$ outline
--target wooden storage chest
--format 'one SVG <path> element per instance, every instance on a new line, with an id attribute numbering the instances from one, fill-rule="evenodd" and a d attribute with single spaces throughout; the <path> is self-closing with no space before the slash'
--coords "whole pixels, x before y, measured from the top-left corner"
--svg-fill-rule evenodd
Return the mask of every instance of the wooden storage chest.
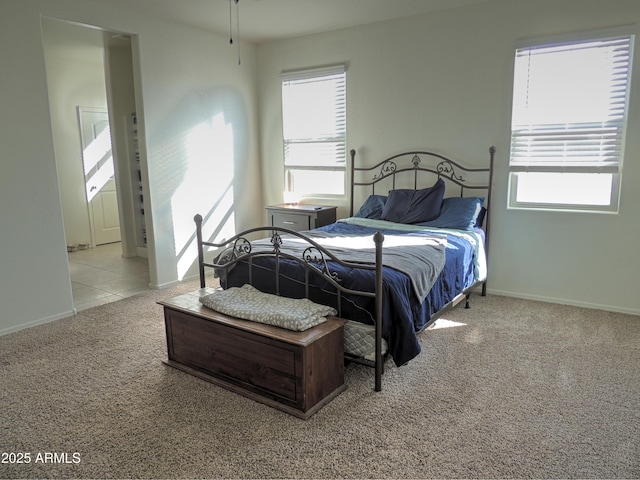
<path id="1" fill-rule="evenodd" d="M 168 353 L 167 364 L 233 391 L 301 418 L 308 418 L 345 389 L 344 378 L 344 319 L 329 317 L 326 322 L 303 332 L 297 332 L 227 316 L 203 306 L 199 301 L 199 296 L 210 293 L 213 289 L 202 289 L 159 302 L 164 308 Z"/>

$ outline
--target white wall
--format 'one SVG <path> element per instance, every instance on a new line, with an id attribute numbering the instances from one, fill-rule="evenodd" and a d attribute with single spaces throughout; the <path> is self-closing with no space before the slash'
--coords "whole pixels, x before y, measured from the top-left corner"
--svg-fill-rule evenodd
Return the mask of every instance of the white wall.
<path id="1" fill-rule="evenodd" d="M 66 255 L 66 249 L 49 114 L 39 14 L 32 2 L 4 1 L 0 3 L 0 56 L 4 65 L 0 81 L 0 163 L 3 173 L 0 177 L 0 216 L 3 225 L 0 235 L 0 332 L 5 332 L 23 325 L 53 320 L 72 312 L 71 286 Z"/>
<path id="2" fill-rule="evenodd" d="M 632 24 L 640 23 L 640 3 L 635 0 L 546 0 L 528 1 L 498 0 L 484 4 L 262 45 L 258 48 L 260 101 L 261 155 L 265 177 L 265 204 L 282 201 L 282 159 L 280 85 L 280 71 L 346 62 L 347 66 L 347 113 L 348 147 L 357 149 L 360 162 L 372 164 L 393 153 L 416 148 L 429 148 L 474 165 L 486 165 L 490 144 L 497 147 L 488 288 L 493 293 L 547 300 L 640 314 L 640 256 L 637 252 L 640 222 L 640 138 L 633 133 L 639 131 L 640 77 L 640 47 L 636 53 L 620 210 L 618 215 L 577 213 L 512 211 L 506 209 L 514 41 L 520 39 Z M 346 216 L 347 198 L 338 211 Z"/>
<path id="3" fill-rule="evenodd" d="M 195 256 L 193 215 L 200 212 L 205 218 L 205 235 L 229 236 L 239 228 L 247 228 L 263 221 L 263 214 L 255 208 L 261 196 L 260 174 L 257 159 L 257 114 L 255 75 L 255 48 L 243 48 L 243 64 L 238 67 L 236 53 L 223 38 L 185 28 L 180 36 L 169 36 L 163 29 L 155 29 L 139 36 L 142 88 L 141 99 L 145 106 L 142 121 L 146 128 L 147 170 L 151 183 L 148 190 L 152 208 L 150 213 L 153 229 L 150 233 L 150 247 L 156 260 L 158 286 L 168 285 L 184 277 Z"/>
<path id="4" fill-rule="evenodd" d="M 105 7 L 87 0 L 3 0 L 0 4 L 0 57 L 4 62 L 0 78 L 0 163 L 4 172 L 0 177 L 0 217 L 3 223 L 0 245 L 0 334 L 70 315 L 73 306 L 50 116 L 41 28 L 41 16 L 70 20 L 111 30 L 134 34 L 134 57 L 140 68 L 136 73 L 136 94 L 146 135 L 142 138 L 151 212 L 148 219 L 151 241 L 149 255 L 151 282 L 159 287 L 175 283 L 191 273 L 195 257 L 193 215 L 198 212 L 210 219 L 205 225 L 209 234 L 222 223 L 221 236 L 263 222 L 263 212 L 254 207 L 260 203 L 261 193 L 257 138 L 255 47 L 243 44 L 243 64 L 238 66 L 236 52 L 225 37 L 154 18 L 152 12 L 141 14 L 131 11 Z"/>

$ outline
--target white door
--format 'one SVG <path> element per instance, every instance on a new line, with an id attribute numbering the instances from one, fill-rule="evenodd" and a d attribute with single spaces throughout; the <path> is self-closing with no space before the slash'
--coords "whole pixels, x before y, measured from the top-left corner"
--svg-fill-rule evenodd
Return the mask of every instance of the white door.
<path id="1" fill-rule="evenodd" d="M 121 239 L 114 166 L 107 109 L 98 108 L 78 107 L 82 144 L 82 153 L 86 193 L 89 206 L 89 215 L 94 246 L 121 241 Z"/>

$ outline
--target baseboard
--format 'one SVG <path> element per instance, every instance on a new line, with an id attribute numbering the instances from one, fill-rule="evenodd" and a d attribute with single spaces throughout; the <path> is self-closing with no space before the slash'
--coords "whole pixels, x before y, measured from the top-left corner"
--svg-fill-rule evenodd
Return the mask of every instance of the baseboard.
<path id="1" fill-rule="evenodd" d="M 193 274 L 195 275 L 186 276 L 180 280 L 176 280 L 169 282 L 161 284 L 149 284 L 149 289 L 164 289 L 172 287 L 188 281 L 191 281 L 199 279 L 199 274 Z"/>
<path id="2" fill-rule="evenodd" d="M 67 312 L 48 317 L 25 323 L 17 325 L 4 329 L 0 330 L 0 336 L 12 333 L 25 329 L 40 325 L 46 324 L 52 322 L 75 315 L 76 314 L 75 309 Z"/>
<path id="3" fill-rule="evenodd" d="M 527 294 L 523 293 L 498 290 L 494 289 L 488 288 L 486 293 L 502 296 L 532 300 L 564 305 L 569 305 L 579 307 L 613 312 L 640 316 L 640 309 L 627 308 L 611 305 L 593 303 L 570 300 L 559 298 Z"/>
<path id="4" fill-rule="evenodd" d="M 149 283 L 149 285 L 148 285 L 150 289 L 164 289 L 172 287 L 182 282 L 179 281 L 171 281 L 173 282 L 169 282 L 161 284 L 153 284 Z"/>

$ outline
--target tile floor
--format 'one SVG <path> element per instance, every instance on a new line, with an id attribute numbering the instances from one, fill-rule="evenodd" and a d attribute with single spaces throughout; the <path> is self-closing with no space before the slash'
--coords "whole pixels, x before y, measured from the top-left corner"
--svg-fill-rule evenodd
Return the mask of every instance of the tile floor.
<path id="1" fill-rule="evenodd" d="M 77 311 L 112 302 L 149 290 L 149 273 L 147 259 L 141 257 L 127 258 L 122 257 L 121 243 L 118 242 L 68 253 L 72 284 L 74 304 Z"/>

